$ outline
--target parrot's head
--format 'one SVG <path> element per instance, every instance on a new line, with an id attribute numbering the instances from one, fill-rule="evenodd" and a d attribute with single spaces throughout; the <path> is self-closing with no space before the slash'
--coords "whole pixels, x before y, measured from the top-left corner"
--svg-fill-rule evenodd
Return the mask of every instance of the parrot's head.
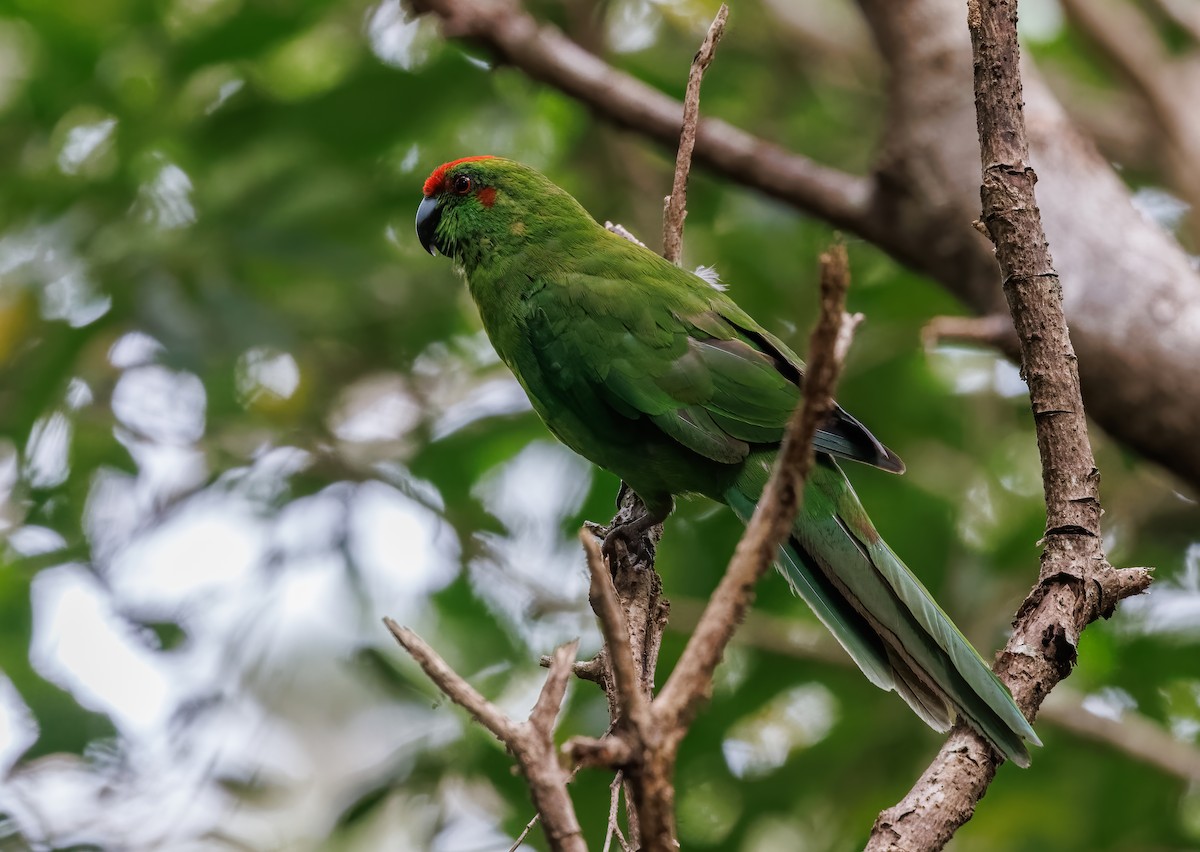
<path id="1" fill-rule="evenodd" d="M 416 214 L 416 231 L 422 247 L 431 254 L 440 253 L 453 258 L 457 253 L 455 247 L 479 229 L 480 222 L 494 206 L 497 194 L 495 164 L 486 161 L 498 159 L 488 155 L 461 158 L 444 164 L 435 169 L 426 180 L 423 187 L 424 196 Z"/>
<path id="2" fill-rule="evenodd" d="M 534 169 L 514 161 L 492 156 L 471 156 L 447 162 L 434 170 L 424 183 L 422 200 L 416 213 L 416 232 L 422 247 L 431 254 L 440 253 L 468 266 L 488 255 L 516 248 L 527 240 L 543 236 L 547 230 L 578 219 L 581 212 L 588 223 L 592 221 L 573 198 Z"/>

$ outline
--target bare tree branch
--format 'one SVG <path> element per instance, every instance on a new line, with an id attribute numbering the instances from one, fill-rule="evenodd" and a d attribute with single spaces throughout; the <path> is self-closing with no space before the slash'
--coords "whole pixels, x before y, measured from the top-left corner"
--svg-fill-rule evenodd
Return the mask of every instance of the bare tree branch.
<path id="1" fill-rule="evenodd" d="M 516 852 L 522 845 L 532 830 L 540 822 L 540 813 L 535 813 L 509 848 L 508 852 Z"/>
<path id="2" fill-rule="evenodd" d="M 702 78 L 713 58 L 717 47 L 724 32 L 729 12 L 728 5 L 722 3 L 691 66 L 684 102 L 682 128 L 679 141 L 672 189 L 664 204 L 663 256 L 677 266 L 681 264 L 682 248 L 682 235 L 686 213 L 686 194 L 699 117 L 699 101 Z"/>
<path id="3" fill-rule="evenodd" d="M 1081 32 L 1097 45 L 1122 74 L 1126 76 L 1158 113 L 1163 106 L 1169 111 L 1171 101 L 1179 97 L 1181 92 L 1173 96 L 1164 89 L 1169 86 L 1169 59 L 1156 31 L 1146 15 L 1133 5 L 1122 0 L 1062 0 L 1064 8 Z"/>
<path id="4" fill-rule="evenodd" d="M 609 571 L 594 537 L 587 529 L 580 531 L 580 539 L 584 547 L 591 576 L 589 599 L 599 619 L 607 651 L 607 659 L 611 666 L 620 715 L 614 721 L 622 720 L 642 730 L 648 723 L 648 700 L 642 689 L 640 678 L 636 668 L 625 618 L 612 583 Z"/>
<path id="5" fill-rule="evenodd" d="M 553 656 L 548 677 L 545 681 L 529 717 L 529 724 L 534 730 L 548 733 L 552 732 L 565 695 L 566 688 L 578 648 L 578 639 L 558 648 Z"/>
<path id="6" fill-rule="evenodd" d="M 1079 634 L 1090 621 L 1110 614 L 1120 598 L 1143 591 L 1151 580 L 1146 569 L 1115 570 L 1105 561 L 1100 534 L 1099 474 L 1090 447 L 1076 361 L 1062 306 L 1062 292 L 1052 263 L 1034 192 L 1035 174 L 1030 164 L 1025 127 L 1016 25 L 1017 0 L 968 0 L 968 21 L 974 55 L 976 106 L 981 153 L 983 220 L 994 243 L 1004 282 L 1004 291 L 1021 345 L 1022 373 L 1028 385 L 1042 465 L 1047 521 L 1039 582 L 1019 609 L 1011 638 L 997 659 L 996 671 L 1031 720 L 1049 691 L 1069 674 L 1075 662 Z M 980 735 L 959 723 L 921 778 L 899 804 L 879 814 L 866 849 L 940 850 L 969 817 L 991 781 L 1001 759 Z"/>
<path id="7" fill-rule="evenodd" d="M 460 676 L 416 633 L 385 617 L 384 624 L 400 644 L 421 667 L 429 678 L 455 703 L 467 710 L 505 745 L 517 760 L 528 785 L 550 847 L 555 852 L 586 852 L 587 848 L 567 788 L 569 777 L 560 764 L 553 739 L 553 730 L 578 648 L 578 640 L 559 647 L 553 656 L 549 674 L 528 720 L 520 724 L 507 717 Z"/>
<path id="8" fill-rule="evenodd" d="M 423 639 L 410 629 L 399 625 L 388 617 L 383 622 L 396 640 L 418 664 L 439 689 L 456 704 L 464 708 L 481 724 L 501 741 L 507 744 L 517 739 L 516 724 L 485 698 L 450 667 Z"/>
<path id="9" fill-rule="evenodd" d="M 1200 782 L 1200 750 L 1190 743 L 1178 739 L 1160 725 L 1141 714 L 1131 711 L 1124 712 L 1118 720 L 1098 715 L 1085 709 L 1084 696 L 1066 687 L 1060 687 L 1048 698 L 1039 711 L 1039 720 L 1050 722 L 1078 736 L 1102 743 L 1132 758 L 1190 783 Z"/>
<path id="10" fill-rule="evenodd" d="M 1172 20 L 1189 33 L 1194 42 L 1200 43 L 1200 6 L 1190 0 L 1154 0 L 1156 6 Z"/>
<path id="11" fill-rule="evenodd" d="M 725 574 L 676 667 L 659 696 L 650 703 L 642 721 L 615 727 L 610 735 L 597 739 L 578 737 L 570 740 L 565 751 L 579 764 L 612 766 L 623 771 L 632 792 L 630 815 L 635 815 L 642 850 L 658 852 L 677 849 L 674 812 L 674 774 L 677 751 L 701 702 L 711 694 L 713 673 L 754 595 L 755 583 L 775 561 L 777 549 L 795 518 L 812 455 L 812 437 L 831 410 L 833 392 L 850 337 L 842 331 L 858 321 L 844 314 L 845 293 L 850 281 L 845 247 L 839 243 L 822 256 L 821 316 L 810 343 L 804 402 L 792 417 L 776 464 L 755 512 Z M 625 641 L 621 629 L 621 603 L 613 596 L 597 547 L 585 531 L 584 540 L 593 581 L 591 598 L 606 637 L 612 668 L 625 670 Z M 629 695 L 614 696 L 608 684 L 610 706 L 629 707 L 628 715 L 635 718 L 637 701 Z M 614 673 L 618 687 L 628 692 L 632 677 L 627 673 Z"/>
<path id="12" fill-rule="evenodd" d="M 618 820 L 618 812 L 620 796 L 622 789 L 622 781 L 623 775 L 619 770 L 615 775 L 610 787 L 610 806 L 606 831 L 602 852 L 609 852 L 613 838 L 617 838 L 623 850 L 630 850 L 621 831 Z"/>

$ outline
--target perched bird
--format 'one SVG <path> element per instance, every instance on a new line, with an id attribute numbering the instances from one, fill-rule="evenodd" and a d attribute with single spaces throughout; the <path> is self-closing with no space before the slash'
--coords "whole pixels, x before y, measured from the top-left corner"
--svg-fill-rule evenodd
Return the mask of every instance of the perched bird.
<path id="1" fill-rule="evenodd" d="M 446 162 L 429 175 L 415 220 L 421 246 L 453 259 L 461 268 L 493 346 L 515 375 L 548 428 L 568 447 L 621 478 L 646 505 L 645 516 L 611 532 L 631 543 L 673 511 L 673 494 L 699 494 L 726 504 L 745 522 L 763 491 L 789 417 L 801 395 L 804 365 L 790 349 L 705 280 L 599 225 L 574 198 L 533 169 L 510 160 L 484 156 Z M 875 685 L 897 691 L 929 726 L 945 732 L 956 716 L 964 718 L 1015 764 L 1030 764 L 1025 742 L 1041 743 L 1007 690 L 921 584 L 880 537 L 834 459 L 848 459 L 900 474 L 904 463 L 849 414 L 838 406 L 815 438 L 816 460 L 805 488 L 802 510 L 778 556 L 779 569 Z"/>

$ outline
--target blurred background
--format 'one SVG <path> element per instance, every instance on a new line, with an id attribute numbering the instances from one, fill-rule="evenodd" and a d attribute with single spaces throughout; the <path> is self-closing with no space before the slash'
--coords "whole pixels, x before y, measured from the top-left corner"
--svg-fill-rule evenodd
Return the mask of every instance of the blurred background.
<path id="1" fill-rule="evenodd" d="M 423 178 L 442 161 L 473 153 L 510 155 L 544 170 L 599 218 L 619 221 L 656 247 L 674 153 L 601 123 L 575 101 L 494 62 L 486 49 L 441 39 L 437 25 L 388 0 L 1 0 L 0 26 L 0 849 L 506 850 L 533 812 L 502 748 L 435 692 L 380 625 L 385 614 L 414 627 L 483 692 L 517 715 L 527 713 L 543 677 L 537 657 L 576 635 L 588 655 L 598 647 L 576 532 L 583 520 L 608 521 L 618 483 L 555 443 L 493 353 L 452 265 L 423 254 L 411 228 Z M 1175 850 L 1200 848 L 1200 509 L 1184 484 L 1095 432 L 1111 561 L 1158 567 L 1154 590 L 1085 633 L 1078 668 L 1038 729 L 1045 743 L 1026 772 L 1006 766 L 953 847 L 962 850 Z M 882 533 L 989 658 L 1036 575 L 1043 512 L 1038 462 L 1024 386 L 1014 366 L 986 349 L 922 345 L 920 330 L 933 317 L 963 311 L 947 292 L 853 238 L 851 309 L 864 313 L 839 399 L 908 462 L 904 478 L 856 467 L 849 474 Z M 774 575 L 764 581 L 749 628 L 721 667 L 715 697 L 684 745 L 679 767 L 679 832 L 684 848 L 837 851 L 863 843 L 876 813 L 903 795 L 940 742 L 903 704 L 846 666 L 803 604 Z M 846 171 L 867 169 L 886 107 L 883 73 L 855 7 L 840 1 L 739 3 L 705 86 L 702 109 Z M 833 237 L 826 224 L 697 170 L 690 191 L 684 261 L 715 266 L 742 306 L 801 352 L 815 314 L 816 255 Z M 1120 73 L 1052 0 L 1022 2 L 1024 46 L 1131 186 L 1142 209 L 1189 244 L 1187 205 Z M 678 98 L 714 4 L 685 0 L 540 0 L 530 10 L 612 62 Z M 693 500 L 670 520 L 657 563 L 676 609 L 659 672 L 669 669 L 740 533 L 728 511 Z M 599 735 L 607 726 L 606 702 L 593 684 L 573 684 L 559 733 Z M 594 843 L 604 835 L 610 777 L 586 770 L 572 784 L 580 819 Z M 1186 56 L 1196 43 L 1162 2 L 1160 34 L 1168 52 Z M 1138 731 L 1178 763 L 1140 760 L 1121 745 Z"/>

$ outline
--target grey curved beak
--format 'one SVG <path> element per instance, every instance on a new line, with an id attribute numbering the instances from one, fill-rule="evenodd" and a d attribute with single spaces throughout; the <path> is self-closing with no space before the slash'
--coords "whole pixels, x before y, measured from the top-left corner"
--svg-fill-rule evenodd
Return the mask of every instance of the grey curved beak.
<path id="1" fill-rule="evenodd" d="M 421 245 L 424 249 L 432 255 L 436 255 L 436 228 L 440 221 L 441 210 L 435 197 L 425 197 L 418 208 L 416 216 L 416 232 Z"/>

